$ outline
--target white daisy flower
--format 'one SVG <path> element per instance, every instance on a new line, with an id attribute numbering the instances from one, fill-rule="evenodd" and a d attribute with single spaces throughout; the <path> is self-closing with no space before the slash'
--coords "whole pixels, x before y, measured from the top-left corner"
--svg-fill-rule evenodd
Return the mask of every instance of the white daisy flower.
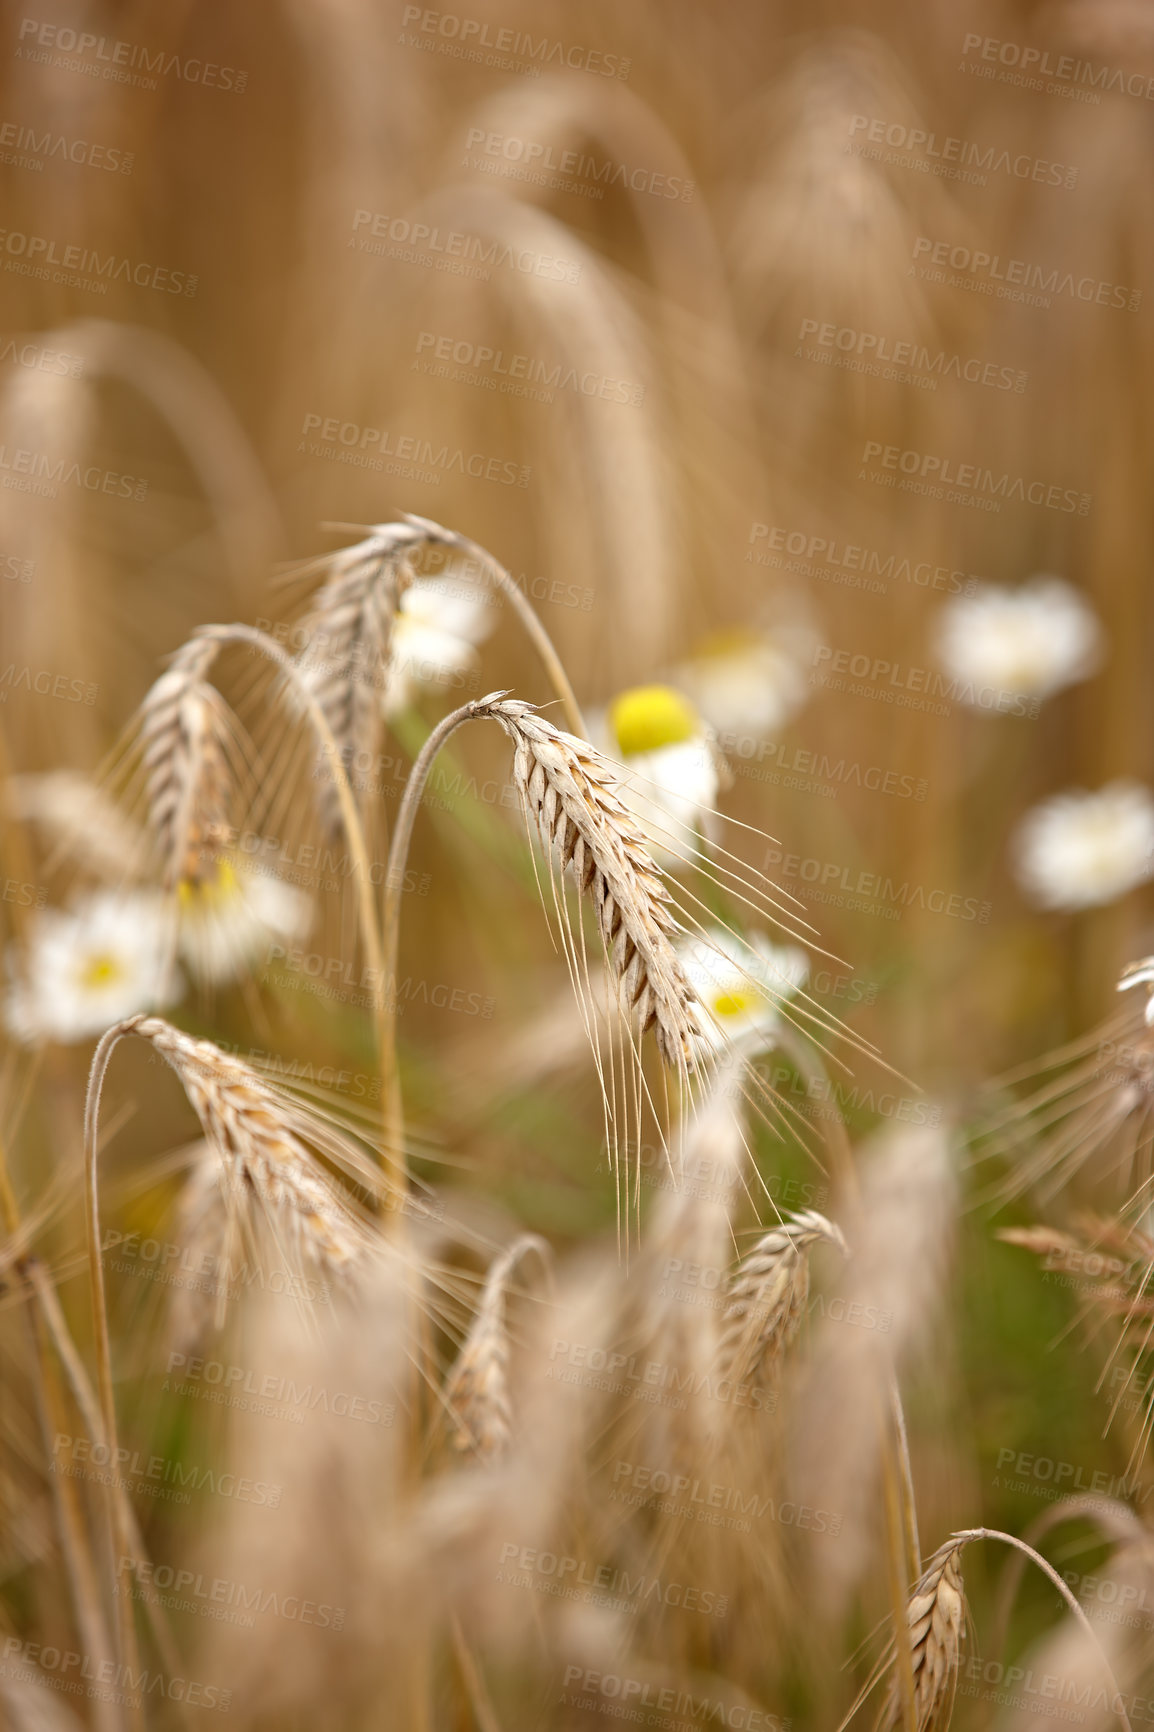
<path id="1" fill-rule="evenodd" d="M 451 572 L 437 578 L 415 578 L 402 592 L 394 621 L 383 702 L 386 717 L 392 717 L 413 703 L 420 687 L 451 688 L 461 686 L 463 676 L 477 664 L 476 646 L 489 635 L 495 622 L 489 592 Z"/>
<path id="2" fill-rule="evenodd" d="M 1108 903 L 1154 875 L 1154 797 L 1143 785 L 1120 779 L 1095 792 L 1076 790 L 1056 796 L 1032 809 L 1021 823 L 1015 841 L 1016 865 L 1019 880 L 1037 903 L 1052 909 L 1080 909 Z"/>
<path id="3" fill-rule="evenodd" d="M 665 865 L 698 847 L 694 831 L 705 828 L 716 806 L 719 783 L 717 759 L 713 740 L 688 698 L 670 686 L 657 684 L 628 689 L 613 700 L 596 730 L 603 738 L 595 741 L 623 768 L 619 794 L 639 824 L 655 857 Z"/>
<path id="4" fill-rule="evenodd" d="M 702 643 L 697 653 L 676 668 L 672 676 L 677 685 L 688 694 L 706 721 L 723 738 L 768 737 L 780 729 L 803 705 L 809 693 L 808 671 L 818 639 L 807 627 L 793 624 L 768 633 L 742 627 L 713 634 Z"/>
<path id="5" fill-rule="evenodd" d="M 1102 662 L 1103 633 L 1095 615 L 1074 587 L 1057 577 L 1039 576 L 1017 590 L 985 584 L 973 596 L 957 596 L 944 604 L 937 617 L 936 652 L 947 673 L 973 690 L 972 702 L 979 706 L 981 689 L 1020 694 L 1040 701 L 1095 672 Z M 993 713 L 997 706 L 981 705 Z"/>
<path id="6" fill-rule="evenodd" d="M 269 941 L 294 942 L 305 938 L 313 921 L 313 905 L 308 895 L 274 875 L 246 871 L 220 856 L 196 883 L 183 879 L 178 888 L 177 943 L 181 955 L 196 978 L 213 986 L 230 982 L 264 960 Z"/>
<path id="7" fill-rule="evenodd" d="M 48 910 L 37 916 L 30 932 L 22 969 L 8 991 L 4 1017 L 13 1036 L 28 1043 L 43 1039 L 66 1043 L 81 1041 L 138 1012 L 162 1009 L 179 997 L 183 982 L 172 962 L 163 898 L 151 892 L 121 893 L 101 891 L 82 899 L 71 910 Z"/>
<path id="8" fill-rule="evenodd" d="M 781 1004 L 802 989 L 808 976 L 808 960 L 804 952 L 795 946 L 775 946 L 763 934 L 756 934 L 746 943 L 724 929 L 716 929 L 706 936 L 688 940 L 679 951 L 682 965 L 706 1012 L 700 1018 L 706 1043 L 716 1051 L 737 1044 L 771 1046 L 781 1021 Z"/>

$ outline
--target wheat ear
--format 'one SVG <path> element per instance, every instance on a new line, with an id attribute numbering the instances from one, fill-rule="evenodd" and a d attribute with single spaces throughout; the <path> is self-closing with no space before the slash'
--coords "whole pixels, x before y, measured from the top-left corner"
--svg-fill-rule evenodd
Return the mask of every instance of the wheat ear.
<path id="1" fill-rule="evenodd" d="M 328 725 L 345 764 L 359 751 L 375 752 L 383 729 L 382 685 L 386 676 L 394 621 L 401 590 L 411 575 L 407 563 L 426 538 L 422 526 L 403 522 L 376 526 L 366 540 L 339 552 L 329 561 L 329 576 L 316 595 L 303 623 L 311 637 L 296 662 Z M 320 818 L 330 835 L 338 829 L 340 813 L 332 783 L 319 780 L 318 795 Z"/>
<path id="2" fill-rule="evenodd" d="M 224 1181 L 231 1194 L 261 1207 L 274 1232 L 287 1233 L 302 1253 L 332 1277 L 344 1276 L 359 1262 L 368 1237 L 307 1145 L 313 1144 L 357 1170 L 363 1165 L 355 1147 L 314 1114 L 272 1089 L 252 1068 L 206 1041 L 193 1039 L 158 1017 L 134 1016 L 110 1028 L 97 1044 L 90 1073 L 85 1110 L 86 1218 L 99 1390 L 105 1439 L 115 1459 L 118 1440 L 99 1221 L 98 1142 L 100 1103 L 104 1079 L 115 1045 L 130 1034 L 147 1040 L 176 1072 L 222 1165 Z M 110 1518 L 118 1557 L 129 1555 L 129 1537 L 121 1503 L 110 1489 Z M 125 1620 L 121 1597 L 123 1658 L 134 1643 L 130 1606 Z"/>
<path id="3" fill-rule="evenodd" d="M 219 1183 L 226 1202 L 244 1212 L 257 1205 L 279 1238 L 286 1235 L 301 1257 L 335 1281 L 348 1276 L 364 1253 L 363 1229 L 305 1143 L 310 1134 L 331 1146 L 333 1134 L 299 1105 L 274 1091 L 253 1068 L 207 1041 L 192 1038 L 158 1017 L 137 1017 L 121 1027 L 147 1040 L 177 1073 L 219 1163 Z"/>
<path id="4" fill-rule="evenodd" d="M 907 1607 L 905 1636 L 912 1664 L 916 1732 L 943 1732 L 951 1718 L 965 1630 L 966 1606 L 960 1558 L 963 1543 L 952 1537 L 932 1556 L 913 1590 Z M 902 1721 L 901 1695 L 894 1678 L 878 1723 L 879 1731 L 898 1727 Z"/>
<path id="5" fill-rule="evenodd" d="M 506 1286 L 518 1261 L 531 1250 L 546 1258 L 546 1243 L 535 1235 L 523 1235 L 490 1266 L 475 1318 L 445 1384 L 444 1399 L 454 1425 L 453 1444 L 460 1451 L 471 1450 L 482 1462 L 492 1462 L 503 1456 L 512 1437 L 512 1414 L 507 1381 L 509 1342 L 505 1318 Z"/>
<path id="6" fill-rule="evenodd" d="M 382 1082 L 391 1111 L 386 1143 L 399 1148 L 404 1126 L 395 1047 L 396 992 L 401 896 L 415 816 L 433 761 L 453 732 L 471 720 L 496 720 L 515 745 L 513 775 L 528 825 L 541 836 L 559 868 L 571 868 L 579 890 L 592 900 L 621 1004 L 636 1016 L 641 1035 L 653 1028 L 661 1055 L 683 1078 L 694 1072 L 703 1037 L 696 1007 L 700 1002 L 678 959 L 672 940 L 680 931 L 668 890 L 637 826 L 616 791 L 620 779 L 609 760 L 585 740 L 556 728 L 526 702 L 499 691 L 468 703 L 444 718 L 427 738 L 411 770 L 392 835 L 387 870 L 382 936 L 385 991 Z M 578 959 L 570 953 L 570 965 L 577 980 Z"/>
<path id="7" fill-rule="evenodd" d="M 743 1382 L 760 1367 L 774 1368 L 798 1333 L 809 1294 L 809 1248 L 823 1238 L 848 1256 L 848 1248 L 840 1229 L 817 1211 L 804 1211 L 769 1230 L 743 1259 L 731 1277 L 718 1350 L 723 1374 Z"/>
<path id="8" fill-rule="evenodd" d="M 172 891 L 181 880 L 199 883 L 206 860 L 227 830 L 233 778 L 230 756 L 231 711 L 206 677 L 216 653 L 216 645 L 198 634 L 180 648 L 142 701 L 139 720 L 147 793 L 148 818 L 161 860 L 164 888 Z"/>
<path id="9" fill-rule="evenodd" d="M 915 1732 L 947 1732 L 957 1684 L 967 1611 L 959 1557 L 965 1545 L 976 1540 L 995 1540 L 1022 1553 L 1043 1572 L 1062 1597 L 1083 1634 L 1101 1658 L 1103 1676 L 1111 1689 L 1110 1706 L 1125 1732 L 1132 1732 L 1122 1691 L 1082 1605 L 1057 1570 L 1026 1541 L 999 1530 L 977 1528 L 957 1531 L 932 1555 L 908 1602 L 905 1637 L 913 1671 Z M 894 1679 L 877 1723 L 878 1732 L 890 1732 L 902 1722 L 902 1704 Z M 843 1721 L 839 1732 L 845 1728 L 881 1676 L 893 1666 L 897 1650 L 893 1642 Z"/>

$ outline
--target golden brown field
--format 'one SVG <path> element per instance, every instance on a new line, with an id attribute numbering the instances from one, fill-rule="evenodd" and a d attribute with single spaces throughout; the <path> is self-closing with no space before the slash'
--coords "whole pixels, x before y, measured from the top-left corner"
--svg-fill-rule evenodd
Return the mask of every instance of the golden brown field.
<path id="1" fill-rule="evenodd" d="M 0 1023 L 0 1726 L 19 1732 L 156 1732 L 221 1724 L 251 1732 L 572 1732 L 616 1722 L 674 1732 L 1154 1725 L 1154 1231 L 1150 1112 L 1154 1070 L 1154 589 L 1151 585 L 1154 8 L 1137 0 L 873 7 L 466 3 L 459 12 L 383 0 L 91 5 L 42 0 L 0 22 L 0 818 L 4 975 Z"/>

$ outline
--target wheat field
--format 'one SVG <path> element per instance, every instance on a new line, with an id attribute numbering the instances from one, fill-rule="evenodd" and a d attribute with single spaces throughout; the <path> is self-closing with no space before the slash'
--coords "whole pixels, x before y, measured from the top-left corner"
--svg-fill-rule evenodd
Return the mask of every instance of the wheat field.
<path id="1" fill-rule="evenodd" d="M 1154 1726 L 1154 695 L 1153 338 L 1154 8 L 1140 0 L 721 7 L 467 0 L 459 12 L 388 0 L 37 4 L 0 21 L 0 944 L 0 1727 L 17 1732 L 348 1732 L 580 1732 L 614 1722 L 678 1732 L 969 1732 Z"/>

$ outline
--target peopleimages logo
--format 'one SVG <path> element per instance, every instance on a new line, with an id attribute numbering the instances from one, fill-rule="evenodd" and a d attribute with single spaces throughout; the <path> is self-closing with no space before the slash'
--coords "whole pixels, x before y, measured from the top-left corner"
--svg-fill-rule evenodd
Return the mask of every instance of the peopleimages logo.
<path id="1" fill-rule="evenodd" d="M 94 249 L 72 244 L 58 243 L 55 239 L 13 230 L 0 230 L 0 247 L 7 256 L 5 269 L 47 280 L 67 281 L 72 277 L 87 276 L 95 282 L 120 282 L 172 294 L 196 295 L 198 276 L 112 253 L 102 255 Z M 53 270 L 64 274 L 53 277 Z"/>
<path id="2" fill-rule="evenodd" d="M 500 69 L 514 71 L 525 69 L 538 76 L 543 67 L 584 72 L 625 80 L 632 66 L 629 58 L 543 36 L 538 38 L 509 27 L 492 27 L 489 22 L 409 4 L 403 7 L 402 25 L 414 33 L 411 39 L 402 34 L 401 41 L 443 52 L 454 51 L 458 57 L 496 65 Z M 421 42 L 421 36 L 433 39 Z"/>
<path id="3" fill-rule="evenodd" d="M 1014 82 L 1053 93 L 1063 85 L 1091 87 L 1085 93 L 1091 100 L 1098 100 L 1096 91 L 1108 91 L 1149 101 L 1154 100 L 1154 77 L 1102 63 L 1087 61 L 1070 55 L 1052 54 L 1050 50 L 973 33 L 964 36 L 962 69 L 994 77 L 998 68 L 1015 69 Z M 1043 82 L 1046 78 L 1056 82 L 1047 86 Z M 989 73 L 981 62 L 991 63 Z"/>
<path id="4" fill-rule="evenodd" d="M 931 267 L 948 267 L 951 271 L 973 277 L 983 292 L 993 294 L 997 283 L 999 297 L 1030 302 L 1032 297 L 1040 297 L 1041 304 L 1049 305 L 1049 296 L 1065 294 L 1078 301 L 1137 312 L 1142 302 L 1142 291 L 1089 276 L 1076 277 L 1071 271 L 1012 258 L 1003 259 L 1001 255 L 919 235 L 915 241 L 912 256 L 915 261 L 924 260 Z M 943 275 L 933 276 L 923 270 L 919 273 L 932 281 L 952 282 Z"/>
<path id="5" fill-rule="evenodd" d="M 983 147 L 959 137 L 939 136 L 934 132 L 855 113 L 850 120 L 849 135 L 852 142 L 863 132 L 871 145 L 888 147 L 888 152 L 906 153 L 904 165 L 921 167 L 948 178 L 966 178 L 985 185 L 985 173 L 967 174 L 967 169 L 1001 173 L 1043 184 L 1071 188 L 1077 184 L 1079 168 L 992 146 Z"/>
<path id="6" fill-rule="evenodd" d="M 896 485 L 898 475 L 904 478 L 902 486 L 953 502 L 970 503 L 979 500 L 987 510 L 1000 510 L 1002 500 L 1015 500 L 1057 511 L 1088 516 L 1092 502 L 1092 494 L 1005 472 L 998 473 L 975 463 L 956 463 L 952 458 L 867 440 L 861 458 L 863 465 L 880 459 L 880 470 L 894 474 L 891 482 L 886 474 L 875 475 L 863 468 L 858 479 L 887 481 L 888 485 Z"/>
<path id="7" fill-rule="evenodd" d="M 158 88 L 156 78 L 148 75 L 173 76 L 184 82 L 241 94 L 246 87 L 248 72 L 195 58 L 183 58 L 174 52 L 76 30 L 68 27 L 24 17 L 18 31 L 20 45 L 15 52 L 18 58 L 57 65 L 110 81 L 143 85 L 150 89 Z"/>

